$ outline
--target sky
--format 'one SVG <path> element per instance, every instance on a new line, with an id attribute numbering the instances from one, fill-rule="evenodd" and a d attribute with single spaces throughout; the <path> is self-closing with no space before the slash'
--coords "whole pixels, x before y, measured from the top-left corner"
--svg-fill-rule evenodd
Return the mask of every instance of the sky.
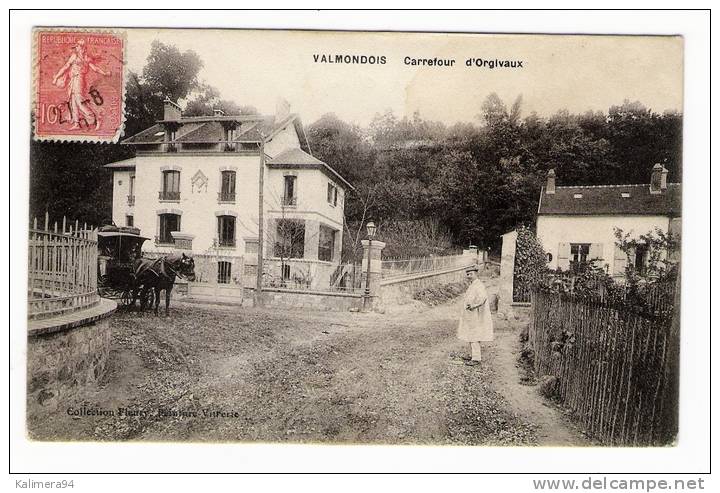
<path id="1" fill-rule="evenodd" d="M 667 110 L 682 111 L 683 42 L 681 37 L 552 35 L 477 35 L 469 34 L 276 31 L 199 29 L 191 30 L 129 29 L 127 33 L 128 69 L 141 73 L 154 39 L 177 46 L 181 51 L 194 50 L 204 62 L 199 78 L 219 89 L 223 98 L 258 108 L 264 114 L 274 114 L 279 97 L 287 100 L 307 125 L 326 113 L 334 113 L 345 121 L 367 125 L 376 114 L 391 110 L 399 117 L 410 116 L 417 110 L 423 118 L 447 123 L 474 121 L 486 96 L 494 91 L 510 106 L 518 95 L 523 95 L 523 117 L 534 111 L 543 116 L 549 116 L 562 108 L 576 114 L 590 110 L 605 111 L 626 99 L 639 101 L 658 113 Z M 359 55 L 385 57 L 386 64 L 327 64 L 314 62 L 314 56 Z M 522 68 L 466 67 L 467 59 L 522 61 Z M 405 57 L 417 59 L 455 59 L 453 67 L 419 67 L 405 64 Z"/>

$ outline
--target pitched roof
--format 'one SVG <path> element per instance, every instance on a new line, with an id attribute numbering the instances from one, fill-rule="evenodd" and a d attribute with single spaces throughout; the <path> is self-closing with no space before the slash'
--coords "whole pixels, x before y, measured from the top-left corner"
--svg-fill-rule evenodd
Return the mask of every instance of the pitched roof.
<path id="1" fill-rule="evenodd" d="M 658 194 L 650 194 L 650 184 L 632 185 L 575 186 L 557 186 L 555 194 L 546 194 L 544 187 L 541 191 L 538 214 L 559 215 L 657 215 L 673 217 L 681 217 L 681 183 L 669 183 L 666 190 Z"/>
<path id="2" fill-rule="evenodd" d="M 223 140 L 224 134 L 222 124 L 218 122 L 203 122 L 183 125 L 182 129 L 190 125 L 194 127 L 185 132 L 181 135 L 176 137 L 175 142 L 188 143 L 203 143 L 218 142 Z"/>
<path id="3" fill-rule="evenodd" d="M 322 165 L 326 164 L 311 155 L 298 148 L 293 148 L 284 151 L 280 154 L 269 161 L 268 164 L 279 165 Z"/>
<path id="4" fill-rule="evenodd" d="M 296 169 L 319 169 L 325 172 L 334 178 L 340 181 L 347 187 L 354 190 L 353 186 L 331 167 L 327 164 L 319 160 L 313 156 L 298 148 L 293 148 L 284 151 L 267 162 L 267 166 L 271 168 Z"/>
<path id="5" fill-rule="evenodd" d="M 133 144 L 147 144 L 162 143 L 164 139 L 164 131 L 163 126 L 159 124 L 156 124 L 134 135 L 123 140 L 122 143 Z"/>
<path id="6" fill-rule="evenodd" d="M 131 169 L 135 168 L 136 164 L 135 162 L 135 158 L 129 158 L 127 159 L 110 163 L 103 166 L 104 168 L 117 169 Z"/>
<path id="7" fill-rule="evenodd" d="M 307 148 L 307 143 L 297 115 L 292 113 L 278 122 L 274 116 L 260 115 L 214 116 L 182 117 L 178 120 L 174 120 L 166 122 L 162 120 L 151 127 L 122 141 L 123 144 L 158 144 L 164 142 L 164 123 L 179 124 L 174 142 L 185 143 L 214 143 L 223 141 L 225 137 L 223 126 L 223 122 L 232 122 L 236 123 L 234 142 L 249 143 L 261 142 L 261 134 L 268 140 L 291 123 L 295 125 L 303 148 Z"/>

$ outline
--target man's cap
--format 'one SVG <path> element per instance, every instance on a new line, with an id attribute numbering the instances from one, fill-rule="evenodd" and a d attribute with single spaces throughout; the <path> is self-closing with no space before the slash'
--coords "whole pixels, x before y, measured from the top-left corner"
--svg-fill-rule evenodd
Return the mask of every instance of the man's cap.
<path id="1" fill-rule="evenodd" d="M 470 266 L 465 269 L 465 273 L 470 272 L 475 271 L 473 272 L 478 272 L 479 270 L 478 266 L 474 265 L 472 266 Z"/>

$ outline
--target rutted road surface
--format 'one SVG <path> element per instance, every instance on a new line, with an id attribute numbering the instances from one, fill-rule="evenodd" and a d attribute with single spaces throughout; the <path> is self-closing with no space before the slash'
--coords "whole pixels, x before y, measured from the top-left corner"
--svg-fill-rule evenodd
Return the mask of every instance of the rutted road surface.
<path id="1" fill-rule="evenodd" d="M 516 327 L 499 323 L 496 340 L 484 352 L 482 365 L 466 367 L 461 358 L 468 350 L 455 336 L 455 304 L 391 315 L 274 310 L 175 303 L 170 318 L 132 312 L 118 313 L 113 320 L 113 344 L 108 374 L 102 386 L 64 404 L 52 418 L 28 424 L 31 436 L 43 440 L 230 441 L 419 444 L 510 445 L 581 445 L 583 439 L 556 409 L 545 406 L 530 388 L 520 386 L 512 352 L 517 350 Z"/>

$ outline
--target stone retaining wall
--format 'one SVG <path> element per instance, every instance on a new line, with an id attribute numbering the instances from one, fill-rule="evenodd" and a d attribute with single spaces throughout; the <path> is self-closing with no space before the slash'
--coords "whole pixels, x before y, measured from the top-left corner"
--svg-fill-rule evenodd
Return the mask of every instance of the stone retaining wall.
<path id="1" fill-rule="evenodd" d="M 288 308 L 322 310 L 327 311 L 342 311 L 361 310 L 363 298 L 360 294 L 336 293 L 270 288 L 264 288 L 262 293 L 264 306 L 267 307 Z M 244 304 L 252 305 L 254 289 L 245 289 L 245 295 Z"/>
<path id="2" fill-rule="evenodd" d="M 94 309 L 74 313 L 70 316 L 45 320 L 40 323 L 29 322 L 27 345 L 27 416 L 29 421 L 51 413 L 62 412 L 58 407 L 61 403 L 71 400 L 78 391 L 87 386 L 96 384 L 105 374 L 111 342 L 111 330 L 108 316 L 116 309 L 116 303 L 102 299 L 100 305 Z"/>
<path id="3" fill-rule="evenodd" d="M 380 281 L 380 287 L 378 301 L 380 309 L 393 304 L 398 305 L 410 303 L 413 299 L 413 295 L 418 291 L 430 286 L 464 281 L 465 277 L 465 266 L 439 271 L 413 274 L 399 278 L 388 279 Z"/>

